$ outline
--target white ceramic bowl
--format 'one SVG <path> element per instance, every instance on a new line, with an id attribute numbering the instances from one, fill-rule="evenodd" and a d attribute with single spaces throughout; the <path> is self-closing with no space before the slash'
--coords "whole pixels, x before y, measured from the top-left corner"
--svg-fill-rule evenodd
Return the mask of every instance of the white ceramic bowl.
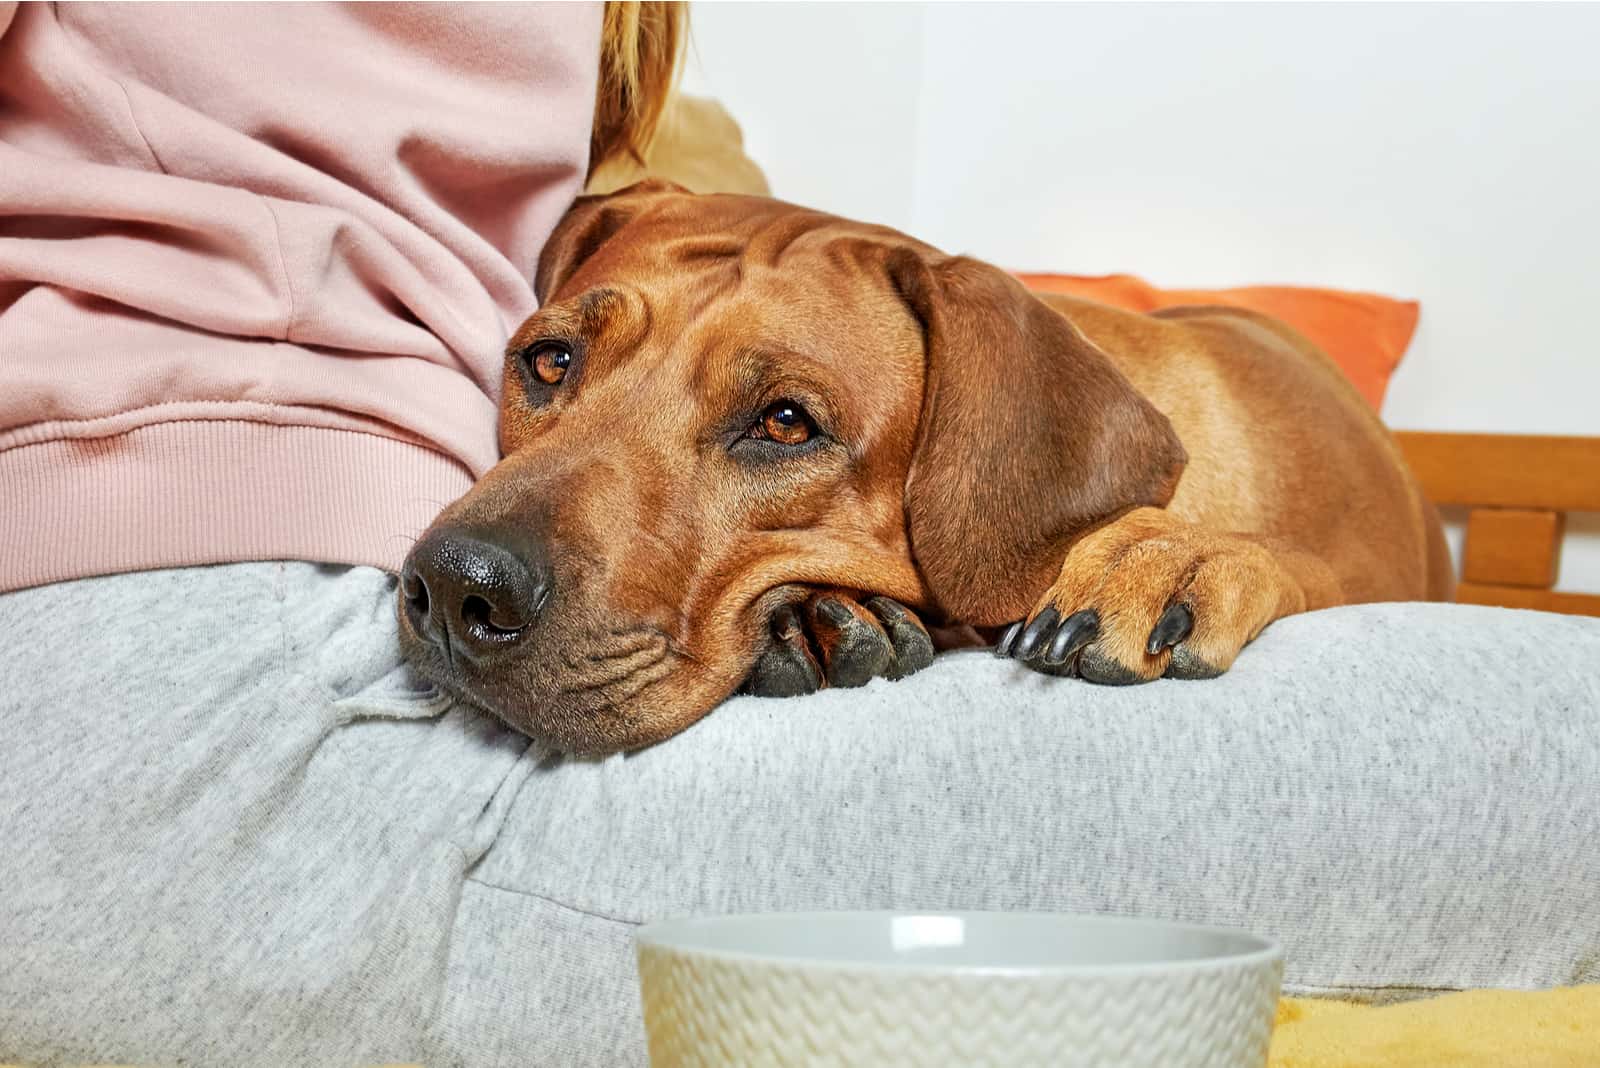
<path id="1" fill-rule="evenodd" d="M 1157 1066 L 1161 1068 L 1259 1068 L 1265 1063 L 1281 978 L 1282 954 L 1276 943 L 1240 931 L 1125 918 L 1037 913 L 951 913 L 837 912 L 725 916 L 652 923 L 636 933 L 644 1015 L 652 1066 L 941 1066 Z"/>

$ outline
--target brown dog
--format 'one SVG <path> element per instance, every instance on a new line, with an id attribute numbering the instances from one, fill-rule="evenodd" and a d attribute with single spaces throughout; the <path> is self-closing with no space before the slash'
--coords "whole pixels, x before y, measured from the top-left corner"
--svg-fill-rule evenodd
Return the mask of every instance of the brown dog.
<path id="1" fill-rule="evenodd" d="M 898 233 L 757 197 L 696 195 L 650 181 L 611 196 L 581 198 L 547 244 L 535 284 L 543 305 L 509 343 L 500 434 L 505 460 L 440 516 L 414 550 L 402 575 L 401 628 L 409 656 L 435 681 L 561 750 L 599 753 L 648 745 L 691 725 L 750 677 L 756 691 L 794 692 L 916 670 L 933 652 L 914 611 L 939 624 L 1004 628 L 997 652 L 1040 670 L 1108 683 L 1216 676 L 1275 618 L 1347 602 L 1448 597 L 1451 571 L 1439 526 L 1379 421 L 1329 360 L 1282 323 L 1233 309 L 1187 308 L 1146 316 L 1059 296 L 1037 298 L 996 267 L 942 253 Z"/>

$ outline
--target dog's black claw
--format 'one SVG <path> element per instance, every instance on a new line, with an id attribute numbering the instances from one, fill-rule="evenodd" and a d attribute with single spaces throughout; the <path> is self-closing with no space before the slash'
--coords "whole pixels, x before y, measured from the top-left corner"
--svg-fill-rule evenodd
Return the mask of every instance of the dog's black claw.
<path id="1" fill-rule="evenodd" d="M 1085 609 L 1074 613 L 1062 623 L 1054 638 L 1038 659 L 1049 667 L 1058 667 L 1068 662 L 1099 635 L 1099 615 L 1094 609 Z"/>
<path id="2" fill-rule="evenodd" d="M 835 597 L 820 597 L 815 602 L 814 609 L 816 614 L 820 619 L 833 626 L 842 629 L 848 627 L 855 622 L 855 616 L 844 602 Z"/>
<path id="3" fill-rule="evenodd" d="M 1007 627 L 1001 635 L 994 649 L 994 656 L 1002 658 L 1010 657 L 1026 620 L 1020 620 Z"/>
<path id="4" fill-rule="evenodd" d="M 1187 605 L 1180 603 L 1174 603 L 1167 608 L 1151 632 L 1146 647 L 1147 654 L 1156 655 L 1163 649 L 1183 641 L 1191 632 L 1193 624 L 1193 613 Z"/>
<path id="5" fill-rule="evenodd" d="M 1029 659 L 1038 647 L 1053 631 L 1060 618 L 1059 614 L 1053 606 L 1046 606 L 1023 630 L 1017 640 L 1013 652 L 1014 659 L 1023 660 Z"/>
<path id="6" fill-rule="evenodd" d="M 879 596 L 867 600 L 864 606 L 876 616 L 889 638 L 894 657 L 884 676 L 891 680 L 898 680 L 923 669 L 932 663 L 935 651 L 931 636 L 914 613 L 890 598 Z"/>
<path id="7" fill-rule="evenodd" d="M 791 643 L 803 639 L 803 623 L 799 612 L 794 605 L 782 605 L 774 615 L 771 624 L 773 638 L 784 643 Z"/>
<path id="8" fill-rule="evenodd" d="M 849 591 L 818 591 L 801 604 L 781 606 L 771 617 L 769 638 L 740 691 L 754 695 L 780 697 L 808 694 L 823 688 L 848 688 L 862 686 L 877 676 L 895 681 L 929 666 L 935 655 L 933 638 L 915 613 L 892 599 L 879 596 L 860 601 Z"/>

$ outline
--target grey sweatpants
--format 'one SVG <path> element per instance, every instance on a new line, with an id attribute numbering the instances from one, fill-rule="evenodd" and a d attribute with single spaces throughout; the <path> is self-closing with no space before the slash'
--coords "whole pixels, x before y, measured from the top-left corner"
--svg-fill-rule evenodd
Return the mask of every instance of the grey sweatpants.
<path id="1" fill-rule="evenodd" d="M 666 744 L 602 760 L 548 760 L 523 739 L 417 685 L 398 663 L 390 577 L 371 570 L 265 564 L 113 576 L 0 596 L 0 1061 L 234 1065 L 626 1066 L 645 1061 L 631 944 L 634 924 L 673 915 L 825 908 L 994 908 L 1128 913 L 1249 928 L 1285 943 L 1287 991 L 1386 999 L 1470 986 L 1532 987 L 1600 981 L 1600 621 L 1461 605 L 1359 605 L 1280 620 L 1218 681 L 1107 688 L 1040 676 L 981 652 L 948 654 L 910 679 L 786 700 L 735 699 Z"/>
<path id="2" fill-rule="evenodd" d="M 396 644 L 392 577 L 372 569 L 269 563 L 120 575 L 21 591 L 0 599 L 0 1062 L 311 1063 L 448 1062 L 453 1021 L 444 991 L 466 872 L 495 839 L 510 799 L 537 759 L 525 739 L 421 686 L 401 664 Z"/>

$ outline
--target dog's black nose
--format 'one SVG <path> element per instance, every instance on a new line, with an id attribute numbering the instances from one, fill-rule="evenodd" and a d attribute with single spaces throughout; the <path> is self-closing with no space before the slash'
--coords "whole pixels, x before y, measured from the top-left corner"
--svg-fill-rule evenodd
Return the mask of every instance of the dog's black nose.
<path id="1" fill-rule="evenodd" d="M 536 623 L 551 594 L 552 573 L 542 549 L 524 539 L 491 538 L 475 532 L 445 527 L 430 531 L 410 552 L 401 570 L 402 609 L 418 635 L 436 644 L 451 643 L 454 652 L 483 653 L 514 644 Z"/>

